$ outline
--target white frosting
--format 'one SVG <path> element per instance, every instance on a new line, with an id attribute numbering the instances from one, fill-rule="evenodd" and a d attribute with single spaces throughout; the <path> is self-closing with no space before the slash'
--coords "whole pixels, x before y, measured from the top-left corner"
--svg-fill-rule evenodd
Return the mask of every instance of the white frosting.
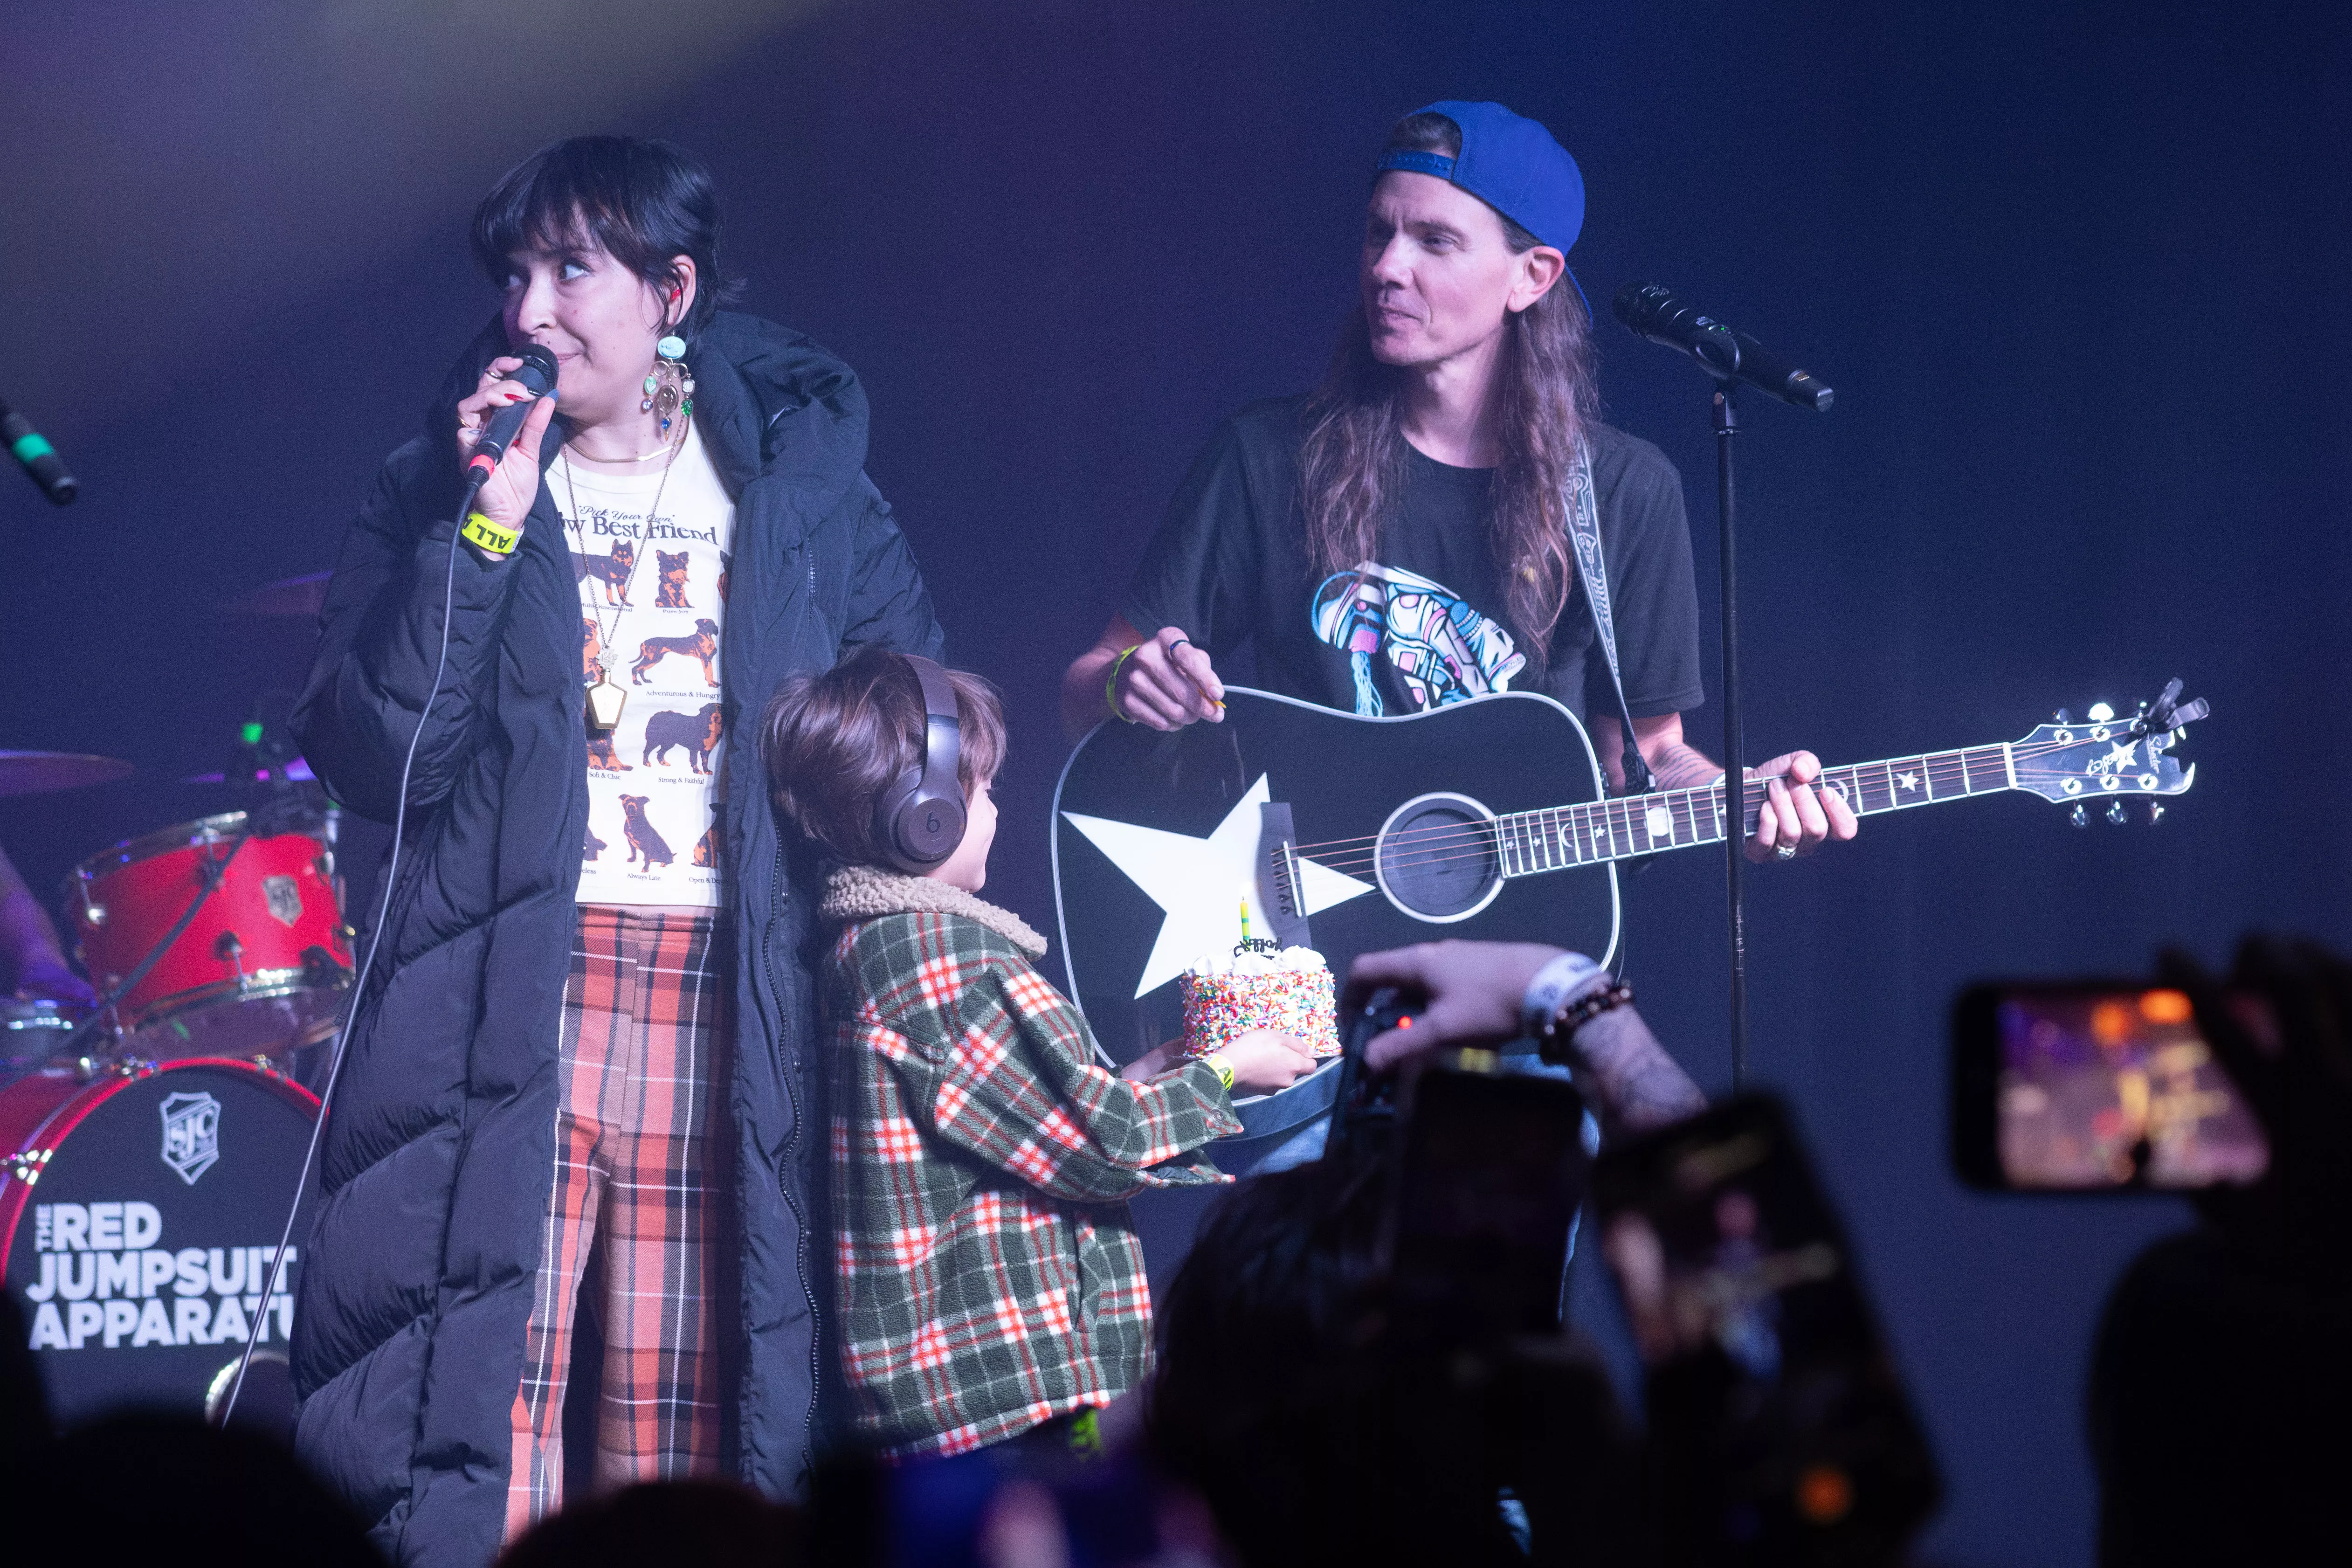
<path id="1" fill-rule="evenodd" d="M 1301 947 L 1285 948 L 1273 957 L 1252 951 L 1237 954 L 1227 952 L 1213 952 L 1201 955 L 1185 969 L 1185 976 L 1196 979 L 1226 977 L 1247 978 L 1262 977 L 1279 972 L 1323 972 L 1328 968 L 1324 956 L 1315 950 Z"/>

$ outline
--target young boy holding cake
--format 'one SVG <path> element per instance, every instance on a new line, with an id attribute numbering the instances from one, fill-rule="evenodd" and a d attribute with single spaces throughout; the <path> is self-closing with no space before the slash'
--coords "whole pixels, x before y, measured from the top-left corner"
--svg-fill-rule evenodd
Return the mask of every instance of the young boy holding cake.
<path id="1" fill-rule="evenodd" d="M 1127 1199 L 1145 1188 L 1223 1182 L 1203 1146 L 1239 1129 L 1230 1095 L 1283 1089 L 1315 1064 L 1306 1043 L 1264 1028 L 1240 1032 L 1204 1056 L 1155 1052 L 1118 1075 L 1102 1068 L 1083 1016 L 1034 968 L 1047 943 L 1016 915 L 979 900 L 997 815 L 989 793 L 1006 746 L 1001 705 L 985 680 L 870 647 L 822 675 L 795 677 L 780 689 L 762 719 L 762 754 L 779 808 L 830 860 L 822 912 L 841 929 L 820 979 L 834 1039 L 832 1118 L 835 1343 L 858 1436 L 895 1456 L 958 1453 L 1066 1424 L 1139 1384 L 1150 1352 L 1150 1298 Z"/>

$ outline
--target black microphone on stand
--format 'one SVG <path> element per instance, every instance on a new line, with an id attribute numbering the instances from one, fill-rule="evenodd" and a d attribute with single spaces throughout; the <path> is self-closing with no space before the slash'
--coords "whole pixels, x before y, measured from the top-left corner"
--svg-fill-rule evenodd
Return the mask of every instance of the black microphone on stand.
<path id="1" fill-rule="evenodd" d="M 1833 391 L 1791 361 L 1766 348 L 1750 335 L 1727 327 L 1678 300 L 1664 285 L 1628 284 L 1614 296 L 1613 313 L 1622 325 L 1644 340 L 1686 353 L 1719 380 L 1735 378 L 1794 405 L 1818 412 L 1828 412 L 1834 400 Z"/>
<path id="2" fill-rule="evenodd" d="M 5 443 L 27 473 L 53 504 L 62 506 L 71 503 L 79 494 L 79 481 L 69 473 L 49 442 L 4 400 L 0 398 L 0 443 Z"/>

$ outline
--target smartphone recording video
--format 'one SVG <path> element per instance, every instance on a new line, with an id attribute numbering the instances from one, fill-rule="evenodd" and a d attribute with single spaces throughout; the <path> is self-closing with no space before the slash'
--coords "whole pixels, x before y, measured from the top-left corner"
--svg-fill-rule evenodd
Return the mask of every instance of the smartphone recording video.
<path id="1" fill-rule="evenodd" d="M 1987 1189 L 2066 1192 L 2147 1189 L 2179 1190 L 2256 1181 L 2267 1168 L 2270 1152 L 2261 1125 L 2201 1037 L 2188 996 L 2179 990 L 2124 983 L 1981 984 L 1964 993 L 1956 1006 L 1953 1111 L 1956 1163 L 1964 1180 Z"/>
<path id="2" fill-rule="evenodd" d="M 1600 1238 L 1648 1372 L 1653 1437 L 1683 1451 L 1696 1492 L 1678 1506 L 1699 1558 L 1712 1562 L 1835 1563 L 1886 1562 L 1934 1509 L 1940 1489 L 1933 1458 L 1855 1274 L 1852 1251 L 1781 1105 L 1753 1094 L 1603 1153 L 1592 1174 Z"/>
<path id="3" fill-rule="evenodd" d="M 1422 1074 L 1414 1089 L 1384 1235 L 1397 1311 L 1408 1334 L 1469 1341 L 1557 1329 L 1570 1234 L 1589 1181 L 1583 1101 L 1571 1085 L 1550 1078 L 1433 1068 Z"/>

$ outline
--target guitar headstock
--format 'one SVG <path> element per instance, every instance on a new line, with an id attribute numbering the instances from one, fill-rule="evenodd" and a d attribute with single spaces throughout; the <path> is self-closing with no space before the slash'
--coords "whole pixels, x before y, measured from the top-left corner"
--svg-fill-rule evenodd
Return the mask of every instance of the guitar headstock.
<path id="1" fill-rule="evenodd" d="M 2207 716 L 2210 707 L 2203 699 L 2179 703 L 2180 680 L 2173 679 L 2153 703 L 2143 703 L 2135 716 L 2118 719 L 2105 703 L 2094 705 L 2082 721 L 2072 721 L 2064 710 L 2011 745 L 2015 786 L 2058 804 L 2073 804 L 2072 820 L 2079 826 L 2087 821 L 2087 806 L 2105 800 L 2110 821 L 2125 821 L 2123 802 L 2135 796 L 2154 799 L 2183 795 L 2194 783 L 2195 764 L 2184 767 L 2169 753 L 2190 722 Z M 2148 820 L 2155 821 L 2164 808 L 2151 803 Z"/>

